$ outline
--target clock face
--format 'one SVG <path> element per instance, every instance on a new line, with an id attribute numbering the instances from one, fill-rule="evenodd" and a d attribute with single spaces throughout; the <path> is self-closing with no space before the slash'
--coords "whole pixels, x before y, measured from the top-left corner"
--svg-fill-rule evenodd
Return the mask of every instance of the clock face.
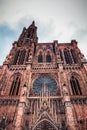
<path id="1" fill-rule="evenodd" d="M 33 91 L 39 94 L 43 91 L 44 92 L 48 91 L 48 92 L 52 93 L 56 91 L 57 89 L 57 84 L 55 80 L 47 76 L 42 76 L 44 77 L 40 77 L 34 81 L 32 89 L 35 90 Z"/>

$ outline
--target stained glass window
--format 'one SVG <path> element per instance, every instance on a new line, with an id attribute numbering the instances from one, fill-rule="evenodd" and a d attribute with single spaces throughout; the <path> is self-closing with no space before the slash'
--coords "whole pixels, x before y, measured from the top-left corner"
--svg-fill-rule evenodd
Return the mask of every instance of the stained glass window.
<path id="1" fill-rule="evenodd" d="M 41 94 L 39 93 L 43 91 L 45 94 L 45 92 L 49 92 L 52 93 L 57 91 L 57 84 L 55 80 L 47 76 L 42 76 L 44 77 L 40 77 L 34 81 L 33 86 L 32 88 L 35 92 Z"/>

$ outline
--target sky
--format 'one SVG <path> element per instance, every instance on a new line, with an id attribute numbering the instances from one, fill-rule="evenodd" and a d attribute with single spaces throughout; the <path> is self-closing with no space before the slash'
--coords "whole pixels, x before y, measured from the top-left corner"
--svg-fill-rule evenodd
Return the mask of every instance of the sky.
<path id="1" fill-rule="evenodd" d="M 59 43 L 67 43 L 71 42 L 71 40 L 75 39 L 78 43 L 78 47 L 79 47 L 81 51 L 85 56 L 87 59 L 87 42 L 86 44 L 87 38 L 87 0 L 0 0 L 0 65 L 2 65 L 6 57 L 9 53 L 11 48 L 12 48 L 12 43 L 15 41 L 17 41 L 22 31 L 23 27 L 25 27 L 27 28 L 32 22 L 34 20 L 37 27 L 38 27 L 37 31 L 38 37 L 38 42 L 53 42 L 54 40 L 58 40 Z"/>

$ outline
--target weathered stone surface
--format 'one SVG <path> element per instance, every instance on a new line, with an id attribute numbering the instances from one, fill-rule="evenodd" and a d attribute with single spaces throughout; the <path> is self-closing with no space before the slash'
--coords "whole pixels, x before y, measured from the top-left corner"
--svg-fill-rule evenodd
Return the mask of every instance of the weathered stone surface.
<path id="1" fill-rule="evenodd" d="M 77 41 L 72 39 L 71 43 L 64 43 L 60 44 L 57 40 L 52 43 L 38 43 L 37 32 L 37 27 L 35 26 L 35 22 L 32 22 L 28 29 L 24 28 L 17 42 L 13 42 L 13 46 L 9 54 L 3 64 L 0 68 L 0 129 L 6 128 L 8 130 L 12 129 L 13 130 L 38 130 L 42 129 L 47 130 L 61 130 L 59 129 L 66 130 L 87 130 L 87 62 L 77 45 Z"/>

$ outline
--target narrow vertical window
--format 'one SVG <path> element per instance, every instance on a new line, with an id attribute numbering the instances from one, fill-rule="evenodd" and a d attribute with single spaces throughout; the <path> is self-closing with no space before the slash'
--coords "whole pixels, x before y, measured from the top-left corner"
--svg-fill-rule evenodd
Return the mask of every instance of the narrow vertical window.
<path id="1" fill-rule="evenodd" d="M 38 62 L 40 62 L 38 63 L 43 62 L 43 57 L 41 51 L 38 57 Z"/>
<path id="2" fill-rule="evenodd" d="M 26 58 L 26 61 L 28 61 L 30 50 L 28 50 Z"/>
<path id="3" fill-rule="evenodd" d="M 66 124 L 64 120 L 62 120 L 61 124 L 62 122 L 62 129 L 65 129 L 66 130 Z"/>
<path id="4" fill-rule="evenodd" d="M 72 90 L 73 95 L 82 95 L 82 92 L 79 84 L 78 79 L 73 76 L 72 76 L 70 80 L 70 82 Z"/>
<path id="5" fill-rule="evenodd" d="M 53 51 L 55 55 L 55 45 L 53 43 Z"/>
<path id="6" fill-rule="evenodd" d="M 21 50 L 23 51 L 20 51 L 18 62 L 19 65 L 22 65 L 24 63 L 25 55 L 26 51 L 25 50 Z"/>
<path id="7" fill-rule="evenodd" d="M 34 105 L 35 101 L 33 101 L 32 104 L 32 114 L 34 114 L 34 107 L 35 103 Z"/>
<path id="8" fill-rule="evenodd" d="M 64 54 L 66 62 L 66 64 L 72 64 L 73 62 L 72 63 L 72 58 L 70 54 L 70 51 L 66 49 L 64 49 Z"/>
<path id="9" fill-rule="evenodd" d="M 36 45 L 35 43 L 34 50 L 34 56 L 36 52 Z"/>
<path id="10" fill-rule="evenodd" d="M 74 63 L 77 64 L 78 62 L 78 60 L 75 50 L 72 50 L 71 48 L 71 52 Z"/>
<path id="11" fill-rule="evenodd" d="M 13 65 L 15 65 L 17 62 L 20 52 L 20 51 L 21 50 L 17 51 L 14 57 L 13 61 Z"/>
<path id="12" fill-rule="evenodd" d="M 48 54 L 46 56 L 46 62 L 51 62 L 51 57 L 48 51 Z"/>
<path id="13" fill-rule="evenodd" d="M 17 79 L 16 84 L 15 95 L 18 95 L 19 91 L 20 84 L 20 80 L 18 76 Z"/>
<path id="14" fill-rule="evenodd" d="M 63 57 L 62 52 L 63 51 L 59 50 L 61 60 L 63 61 Z"/>
<path id="15" fill-rule="evenodd" d="M 13 93 L 15 86 L 15 82 L 14 79 L 11 85 L 11 88 L 9 93 L 10 97 Z"/>
<path id="16" fill-rule="evenodd" d="M 16 77 L 13 81 L 11 85 L 11 88 L 9 94 L 10 96 L 14 96 L 18 95 L 19 91 L 20 83 L 20 78 L 18 77 Z"/>

